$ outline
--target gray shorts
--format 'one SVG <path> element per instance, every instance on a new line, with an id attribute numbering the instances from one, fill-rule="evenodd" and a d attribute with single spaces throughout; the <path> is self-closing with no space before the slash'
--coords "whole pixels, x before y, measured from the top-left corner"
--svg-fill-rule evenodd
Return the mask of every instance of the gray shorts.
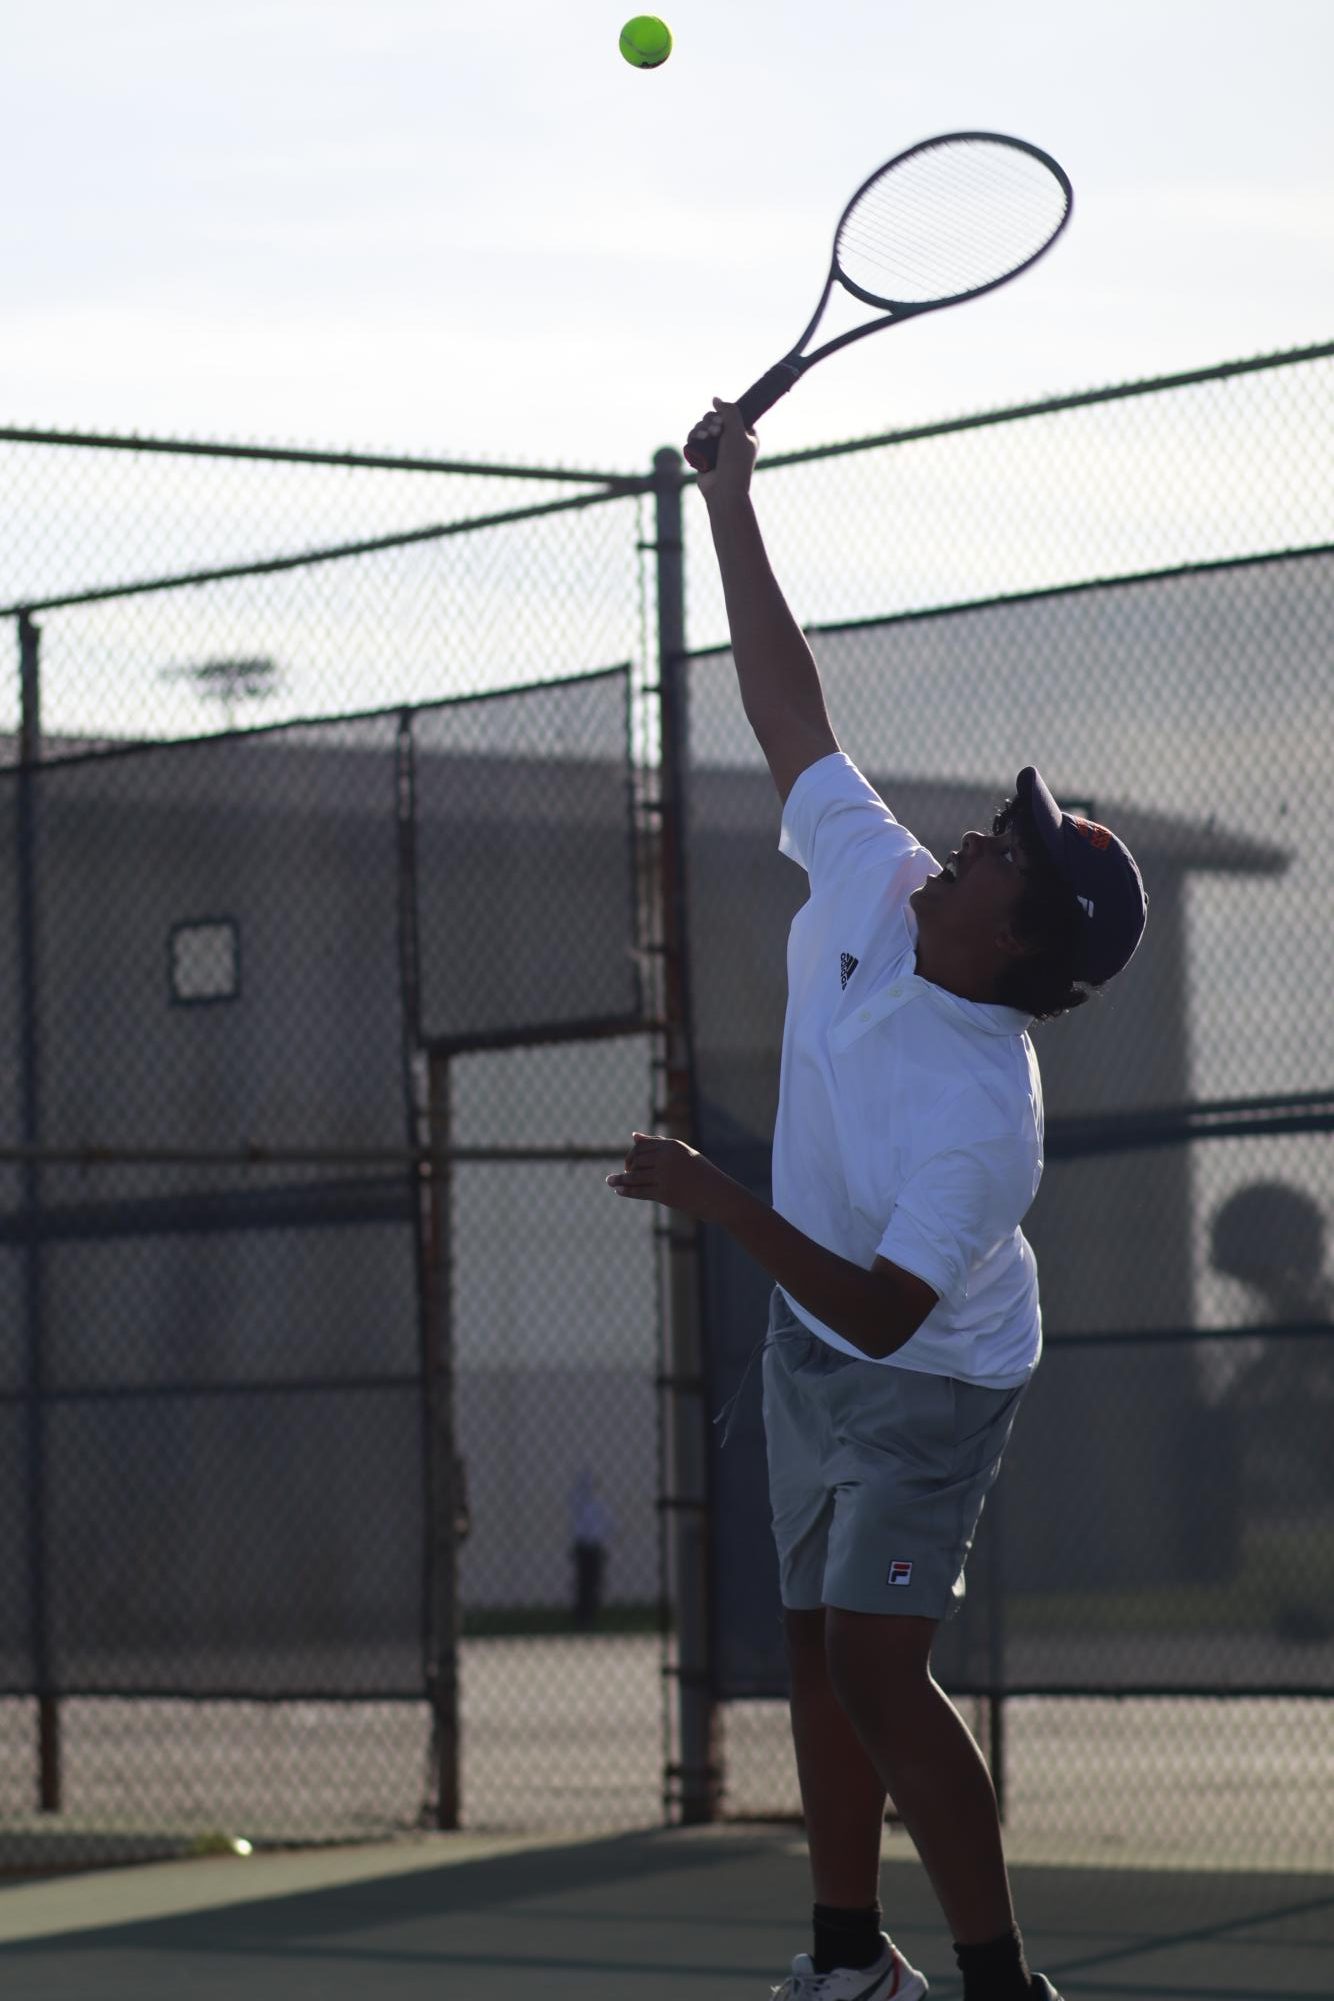
<path id="1" fill-rule="evenodd" d="M 775 1287 L 763 1360 L 763 1404 L 773 1528 L 779 1558 L 782 1603 L 791 1610 L 815 1610 L 823 1604 L 860 1612 L 910 1615 L 940 1620 L 956 1612 L 964 1595 L 963 1571 L 984 1503 L 996 1475 L 1025 1386 L 1000 1390 L 852 1358 L 809 1333 Z"/>

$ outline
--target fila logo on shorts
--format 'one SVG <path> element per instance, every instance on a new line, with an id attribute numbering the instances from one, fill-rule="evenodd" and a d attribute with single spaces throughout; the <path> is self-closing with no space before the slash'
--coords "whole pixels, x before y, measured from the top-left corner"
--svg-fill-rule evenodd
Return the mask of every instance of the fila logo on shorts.
<path id="1" fill-rule="evenodd" d="M 890 1563 L 887 1579 L 887 1583 L 892 1586 L 908 1586 L 911 1582 L 913 1565 L 911 1561 L 895 1560 Z"/>

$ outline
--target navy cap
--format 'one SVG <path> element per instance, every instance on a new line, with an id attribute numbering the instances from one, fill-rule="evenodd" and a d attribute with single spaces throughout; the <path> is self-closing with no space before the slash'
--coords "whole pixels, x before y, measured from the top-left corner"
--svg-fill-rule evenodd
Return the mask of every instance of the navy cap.
<path id="1" fill-rule="evenodd" d="M 1062 812 L 1037 770 L 1028 766 L 1017 777 L 1017 795 L 1028 807 L 1049 856 L 1072 889 L 1085 914 L 1084 948 L 1076 976 L 1095 985 L 1110 979 L 1128 963 L 1140 942 L 1146 919 L 1147 899 L 1138 867 L 1125 844 L 1107 828 L 1088 819 Z"/>

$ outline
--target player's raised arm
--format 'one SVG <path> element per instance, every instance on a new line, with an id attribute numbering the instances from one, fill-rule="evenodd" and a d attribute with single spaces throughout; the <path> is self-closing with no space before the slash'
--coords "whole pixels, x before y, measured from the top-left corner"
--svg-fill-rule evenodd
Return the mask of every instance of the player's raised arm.
<path id="1" fill-rule="evenodd" d="M 700 475 L 699 486 L 707 505 L 723 584 L 733 652 L 743 705 L 783 801 L 802 769 L 840 748 L 829 721 L 821 682 L 813 655 L 774 578 L 748 491 L 756 456 L 756 442 L 734 406 L 715 402 L 715 410 L 700 420 L 690 437 L 718 436 L 719 446 L 716 467 Z"/>

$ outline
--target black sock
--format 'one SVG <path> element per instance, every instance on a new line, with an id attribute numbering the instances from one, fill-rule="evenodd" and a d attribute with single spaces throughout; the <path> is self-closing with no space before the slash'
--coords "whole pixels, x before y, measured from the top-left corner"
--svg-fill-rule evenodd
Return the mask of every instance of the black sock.
<path id="1" fill-rule="evenodd" d="M 878 1901 L 866 1909 L 853 1909 L 816 1904 L 813 1908 L 814 1932 L 813 1964 L 817 1973 L 827 1973 L 839 1968 L 860 1969 L 872 1965 L 883 1949 L 882 1929 L 883 1913 Z"/>
<path id="2" fill-rule="evenodd" d="M 955 1945 L 954 1949 L 957 1962 L 964 1979 L 963 2001 L 1031 2001 L 1032 1977 L 1025 1958 L 1021 1935 L 1016 1927 L 1007 1934 L 991 1942 L 969 1946 Z"/>

